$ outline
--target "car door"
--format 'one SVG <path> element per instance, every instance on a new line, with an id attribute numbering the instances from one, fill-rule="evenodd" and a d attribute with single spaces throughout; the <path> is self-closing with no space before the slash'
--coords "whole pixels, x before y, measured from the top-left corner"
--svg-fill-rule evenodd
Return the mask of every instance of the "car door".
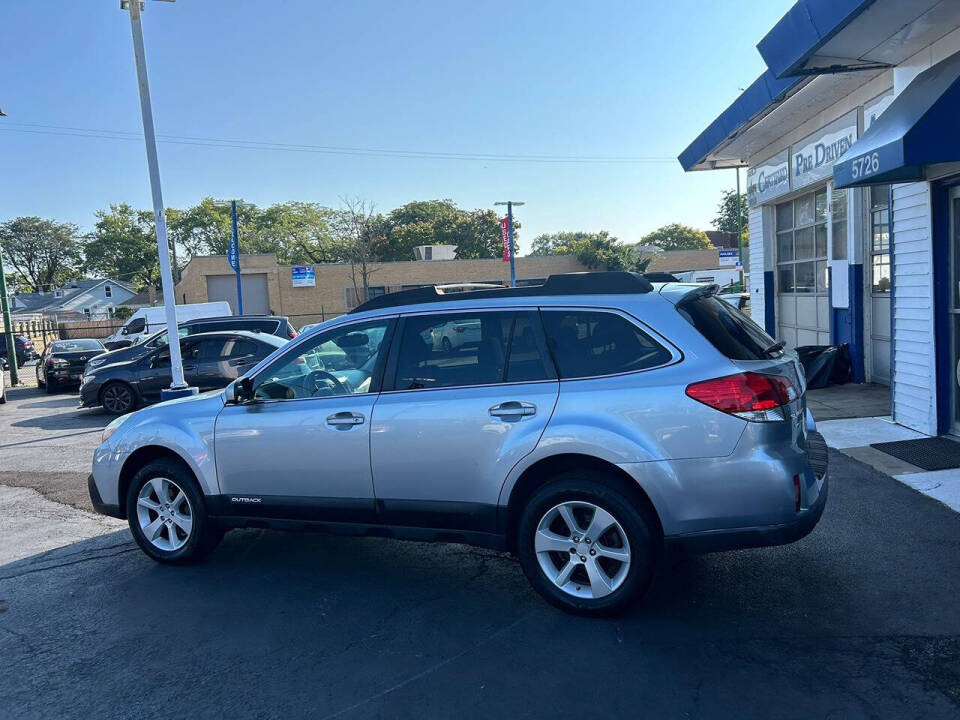
<path id="1" fill-rule="evenodd" d="M 136 375 L 140 393 L 144 399 L 151 402 L 159 400 L 162 390 L 171 386 L 172 376 L 169 346 L 163 346 L 138 361 Z M 188 385 L 197 386 L 198 353 L 199 353 L 198 343 L 191 341 L 181 341 L 180 345 L 184 374 L 184 378 Z"/>
<path id="2" fill-rule="evenodd" d="M 535 448 L 553 411 L 558 395 L 558 381 L 549 359 L 538 314 L 533 308 L 405 315 L 394 339 L 385 388 L 374 409 L 371 430 L 371 458 L 376 494 L 386 522 L 493 532 L 496 526 L 496 509 L 501 488 L 511 468 Z M 476 341 L 449 348 L 435 342 L 436 329 L 451 325 L 476 326 Z"/>
<path id="3" fill-rule="evenodd" d="M 202 341 L 199 358 L 198 379 L 198 387 L 203 391 L 223 388 L 253 367 L 260 360 L 275 348 L 256 341 L 249 337 L 238 335 Z"/>
<path id="4" fill-rule="evenodd" d="M 228 503 L 243 503 L 243 514 L 297 518 L 372 521 L 374 508 L 369 449 L 372 410 L 377 399 L 395 318 L 337 326 L 294 345 L 250 378 L 253 398 L 241 404 L 227 404 L 217 418 L 215 429 L 216 463 L 220 488 Z"/>

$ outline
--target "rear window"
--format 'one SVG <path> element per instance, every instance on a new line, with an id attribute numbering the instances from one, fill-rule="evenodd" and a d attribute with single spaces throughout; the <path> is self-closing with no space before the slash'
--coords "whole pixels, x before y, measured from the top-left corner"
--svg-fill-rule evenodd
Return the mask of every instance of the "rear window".
<path id="1" fill-rule="evenodd" d="M 677 307 L 678 312 L 689 322 L 720 352 L 728 358 L 734 360 L 761 360 L 770 358 L 768 350 L 775 342 L 763 329 L 744 314 L 716 296 L 711 295 L 680 302 Z"/>
<path id="2" fill-rule="evenodd" d="M 550 348 L 556 361 L 560 379 L 581 378 L 637 371 L 666 364 L 673 358 L 669 351 L 624 317 L 610 312 L 569 310 L 546 310 L 542 314 Z"/>

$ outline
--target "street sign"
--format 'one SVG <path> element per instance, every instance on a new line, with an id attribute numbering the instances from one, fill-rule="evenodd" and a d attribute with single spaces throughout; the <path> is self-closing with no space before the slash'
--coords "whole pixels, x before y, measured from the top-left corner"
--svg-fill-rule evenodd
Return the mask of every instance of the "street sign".
<path id="1" fill-rule="evenodd" d="M 500 220 L 501 232 L 501 236 L 503 251 L 503 262 L 510 262 L 510 255 L 509 218 L 503 218 Z"/>
<path id="2" fill-rule="evenodd" d="M 315 272 L 313 266 L 294 266 L 291 271 L 292 273 L 292 287 L 315 287 Z"/>
<path id="3" fill-rule="evenodd" d="M 235 271 L 239 271 L 239 261 L 238 242 L 237 233 L 232 233 L 228 251 L 228 261 L 231 267 Z"/>
<path id="4" fill-rule="evenodd" d="M 739 260 L 739 251 L 736 249 L 721 249 L 719 252 L 719 264 L 722 266 L 727 266 L 736 265 Z"/>
<path id="5" fill-rule="evenodd" d="M 743 266 L 743 262 L 738 260 L 735 265 L 738 268 L 742 268 Z"/>

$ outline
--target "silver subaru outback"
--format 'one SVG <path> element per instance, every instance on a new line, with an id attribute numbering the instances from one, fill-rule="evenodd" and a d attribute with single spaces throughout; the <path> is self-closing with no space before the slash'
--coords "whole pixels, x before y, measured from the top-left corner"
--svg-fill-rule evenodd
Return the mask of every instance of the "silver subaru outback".
<path id="1" fill-rule="evenodd" d="M 120 418 L 108 426 L 95 456 L 88 489 L 98 511 L 126 519 L 142 551 L 159 562 L 186 563 L 208 554 L 230 527 L 315 528 L 337 533 L 476 544 L 514 552 L 533 587 L 551 604 L 581 614 L 615 613 L 643 594 L 667 545 L 699 552 L 789 543 L 809 534 L 823 512 L 827 494 L 826 449 L 805 406 L 805 381 L 797 359 L 738 310 L 717 298 L 715 286 L 651 282 L 630 272 L 553 275 L 541 286 L 476 290 L 446 295 L 432 286 L 378 297 L 286 344 L 223 391 L 167 402 Z"/>

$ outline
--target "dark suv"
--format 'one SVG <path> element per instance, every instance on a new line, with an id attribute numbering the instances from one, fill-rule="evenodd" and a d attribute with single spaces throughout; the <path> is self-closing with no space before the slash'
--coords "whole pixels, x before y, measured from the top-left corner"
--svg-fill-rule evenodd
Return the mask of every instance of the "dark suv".
<path id="1" fill-rule="evenodd" d="M 286 316 L 260 315 L 245 315 L 202 318 L 182 322 L 177 326 L 181 338 L 203 332 L 242 331 L 257 332 L 276 336 L 288 340 L 297 337 L 297 333 Z M 145 338 L 142 342 L 106 353 L 95 358 L 88 362 L 85 372 L 110 364 L 135 360 L 167 344 L 167 332 L 165 329 Z"/>
<path id="2" fill-rule="evenodd" d="M 38 358 L 37 353 L 33 343 L 29 338 L 21 335 L 15 335 L 16 356 L 18 367 L 22 367 L 27 362 Z M 0 365 L 6 367 L 8 364 L 7 339 L 5 333 L 0 333 Z"/>

